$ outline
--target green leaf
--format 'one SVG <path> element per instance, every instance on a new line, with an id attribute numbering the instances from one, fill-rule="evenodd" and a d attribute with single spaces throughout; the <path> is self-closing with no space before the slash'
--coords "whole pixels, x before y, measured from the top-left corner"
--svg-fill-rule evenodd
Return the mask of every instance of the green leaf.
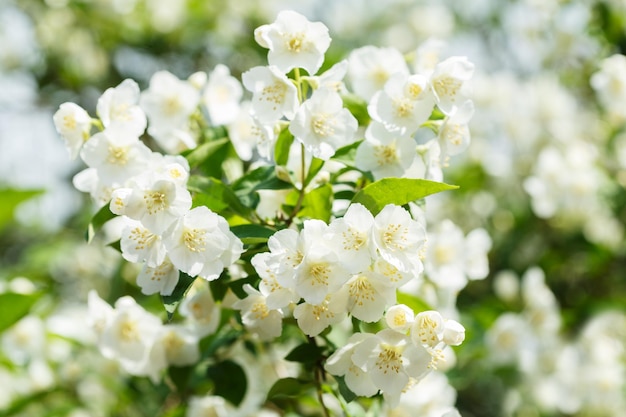
<path id="1" fill-rule="evenodd" d="M 428 311 L 433 310 L 433 307 L 429 305 L 429 304 L 419 297 L 401 292 L 397 292 L 397 304 L 403 304 L 409 307 L 417 314 L 424 311 Z"/>
<path id="2" fill-rule="evenodd" d="M 370 117 L 367 109 L 368 103 L 360 97 L 354 94 L 347 94 L 342 96 L 344 106 L 352 113 L 357 120 L 360 126 L 367 126 L 370 122 Z"/>
<path id="3" fill-rule="evenodd" d="M 182 300 L 196 278 L 191 276 L 181 271 L 179 273 L 179 278 L 178 282 L 171 295 L 167 296 L 162 296 L 162 301 L 168 317 L 168 320 L 171 320 L 175 312 L 178 305 Z"/>
<path id="4" fill-rule="evenodd" d="M 251 210 L 242 203 L 234 192 L 225 184 L 221 181 L 215 178 L 199 176 L 190 176 L 188 183 L 188 189 L 196 194 L 193 197 L 193 206 L 205 206 L 217 213 L 222 214 L 226 212 L 237 214 L 248 219 L 251 215 Z"/>
<path id="5" fill-rule="evenodd" d="M 289 376 L 288 378 L 278 379 L 270 389 L 267 398 L 269 400 L 287 397 L 300 397 L 304 391 L 308 390 L 314 386 L 312 382 L 303 381 Z"/>
<path id="6" fill-rule="evenodd" d="M 328 223 L 331 215 L 333 191 L 331 185 L 327 183 L 307 193 L 304 198 L 302 204 L 302 208 L 298 214 L 298 217 L 305 217 L 322 220 Z"/>
<path id="7" fill-rule="evenodd" d="M 342 376 L 333 376 L 337 382 L 338 384 L 339 391 L 341 395 L 345 400 L 348 404 L 352 401 L 357 398 L 357 395 L 348 388 L 346 383 L 345 382 L 345 378 Z"/>
<path id="8" fill-rule="evenodd" d="M 403 205 L 418 200 L 432 194 L 448 190 L 457 189 L 457 186 L 421 179 L 395 178 L 384 178 L 367 186 L 363 189 L 353 198 L 352 203 L 361 203 L 375 215 L 379 213 L 387 204 Z"/>
<path id="9" fill-rule="evenodd" d="M 219 151 L 229 142 L 229 138 L 222 138 L 216 140 L 204 143 L 189 152 L 185 156 L 191 168 L 198 167 Z"/>
<path id="10" fill-rule="evenodd" d="M 331 159 L 336 161 L 341 162 L 347 165 L 353 166 L 355 161 L 356 151 L 358 147 L 363 141 L 358 141 L 349 145 L 339 148 L 331 158 Z"/>
<path id="11" fill-rule="evenodd" d="M 106 204 L 93 216 L 88 226 L 86 234 L 86 239 L 89 244 L 93 239 L 97 233 L 103 226 L 107 222 L 112 219 L 117 215 L 110 211 L 109 204 Z"/>
<path id="12" fill-rule="evenodd" d="M 207 377 L 213 381 L 214 385 L 214 394 L 223 397 L 237 407 L 242 402 L 247 390 L 247 380 L 244 370 L 235 362 L 230 360 L 226 360 L 211 366 L 207 370 Z"/>
<path id="13" fill-rule="evenodd" d="M 318 158 L 313 157 L 311 161 L 311 164 L 306 178 L 304 184 L 305 187 L 309 184 L 321 169 L 324 165 L 325 161 Z"/>
<path id="14" fill-rule="evenodd" d="M 4 189 L 0 189 L 0 201 L 3 201 L 0 205 L 0 230 L 7 226 L 13 219 L 15 208 L 21 203 L 31 198 L 43 193 L 43 190 L 26 190 Z"/>
<path id="15" fill-rule="evenodd" d="M 288 189 L 293 187 L 290 183 L 280 180 L 276 175 L 275 166 L 263 166 L 249 172 L 232 184 L 232 188 L 235 193 L 243 204 L 253 209 L 259 204 L 259 197 L 256 191 L 263 189 Z"/>
<path id="16" fill-rule="evenodd" d="M 33 294 L 3 293 L 0 296 L 0 333 L 12 326 L 22 318 L 28 314 L 31 308 L 41 295 L 37 293 Z"/>
<path id="17" fill-rule="evenodd" d="M 285 127 L 280 133 L 277 139 L 274 151 L 274 158 L 276 162 L 276 165 L 279 165 L 283 166 L 287 164 L 291 146 L 294 140 L 294 137 L 291 133 L 288 128 Z"/>
<path id="18" fill-rule="evenodd" d="M 290 351 L 285 358 L 285 360 L 295 362 L 306 364 L 312 364 L 320 360 L 323 356 L 323 349 L 316 345 L 309 343 L 302 343 Z"/>
<path id="19" fill-rule="evenodd" d="M 272 229 L 262 226 L 253 224 L 245 224 L 243 225 L 235 225 L 230 228 L 233 233 L 245 244 L 250 244 L 265 243 L 276 231 Z"/>

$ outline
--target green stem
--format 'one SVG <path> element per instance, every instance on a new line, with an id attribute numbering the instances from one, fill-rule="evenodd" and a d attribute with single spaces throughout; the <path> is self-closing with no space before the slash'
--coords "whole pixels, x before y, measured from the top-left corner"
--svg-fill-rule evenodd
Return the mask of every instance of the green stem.
<path id="1" fill-rule="evenodd" d="M 321 357 L 316 363 L 314 368 L 316 391 L 318 400 L 321 406 L 324 417 L 330 417 L 330 413 L 324 402 L 323 397 L 323 382 L 325 378 L 325 374 L 323 366 L 323 360 Z M 314 337 L 308 337 L 309 343 L 317 348 L 317 343 Z"/>

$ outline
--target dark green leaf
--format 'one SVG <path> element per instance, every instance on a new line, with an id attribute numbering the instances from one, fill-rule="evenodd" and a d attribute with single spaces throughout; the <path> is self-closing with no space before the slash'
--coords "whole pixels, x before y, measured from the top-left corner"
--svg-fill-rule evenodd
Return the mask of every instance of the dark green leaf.
<path id="1" fill-rule="evenodd" d="M 7 293 L 2 293 L 0 296 L 0 332 L 2 332 L 13 325 L 22 318 L 28 314 L 32 306 L 39 298 L 41 294 L 29 294 Z"/>
<path id="2" fill-rule="evenodd" d="M 285 358 L 285 360 L 289 361 L 302 363 L 307 364 L 312 364 L 320 360 L 323 356 L 323 349 L 316 345 L 309 343 L 302 343 L 290 351 Z"/>
<path id="3" fill-rule="evenodd" d="M 294 137 L 288 129 L 289 128 L 284 128 L 280 133 L 277 139 L 274 152 L 274 158 L 276 162 L 276 165 L 279 165 L 283 166 L 287 164 L 291 146 L 294 140 Z"/>
<path id="4" fill-rule="evenodd" d="M 345 378 L 340 376 L 334 376 L 334 377 L 338 384 L 339 391 L 341 395 L 345 400 L 345 401 L 349 403 L 350 402 L 357 398 L 357 395 L 352 392 L 347 386 L 345 382 Z"/>
<path id="5" fill-rule="evenodd" d="M 193 206 L 205 206 L 218 214 L 231 213 L 237 214 L 245 218 L 251 217 L 251 210 L 240 202 L 236 194 L 225 184 L 221 181 L 215 178 L 199 176 L 190 176 L 188 183 L 188 189 L 196 194 L 193 197 Z"/>
<path id="6" fill-rule="evenodd" d="M 308 390 L 314 386 L 312 382 L 303 381 L 296 378 L 288 377 L 276 381 L 269 391 L 267 398 L 269 400 L 280 398 L 289 397 L 300 397 L 304 391 Z"/>
<path id="7" fill-rule="evenodd" d="M 246 224 L 242 225 L 235 225 L 230 228 L 233 233 L 245 244 L 265 243 L 276 231 L 272 229 L 262 226 L 254 224 Z"/>
<path id="8" fill-rule="evenodd" d="M 280 180 L 276 175 L 275 166 L 263 166 L 247 173 L 241 178 L 232 184 L 232 188 L 242 203 L 253 209 L 259 204 L 259 197 L 256 191 L 263 189 L 288 189 L 293 187 L 290 183 Z"/>
<path id="9" fill-rule="evenodd" d="M 179 279 L 174 290 L 171 295 L 167 296 L 162 296 L 162 300 L 163 304 L 168 316 L 168 320 L 171 320 L 175 312 L 178 305 L 182 300 L 196 278 L 191 276 L 181 271 L 179 273 Z"/>
<path id="10" fill-rule="evenodd" d="M 106 204 L 93 216 L 89 225 L 86 235 L 86 239 L 88 243 L 92 241 L 95 236 L 105 223 L 112 219 L 116 217 L 116 215 L 110 211 L 109 204 Z"/>
<path id="11" fill-rule="evenodd" d="M 14 218 L 14 210 L 19 204 L 31 198 L 43 193 L 43 190 L 26 190 L 0 189 L 0 201 L 3 201 L 0 205 L 0 230 L 7 226 Z"/>
<path id="12" fill-rule="evenodd" d="M 224 398 L 237 407 L 242 402 L 247 390 L 247 381 L 245 373 L 241 367 L 233 361 L 227 360 L 211 366 L 207 370 L 207 377 L 213 381 L 214 385 L 214 394 Z"/>
<path id="13" fill-rule="evenodd" d="M 211 156 L 215 154 L 219 151 L 229 142 L 229 138 L 222 138 L 216 140 L 205 143 L 202 144 L 185 155 L 185 157 L 189 163 L 190 167 L 194 168 L 199 166 L 207 161 Z"/>
<path id="14" fill-rule="evenodd" d="M 375 215 L 379 213 L 387 204 L 403 205 L 418 200 L 432 194 L 447 190 L 457 189 L 457 186 L 421 179 L 395 178 L 385 178 L 368 185 L 363 189 L 353 198 L 352 203 L 361 203 Z"/>
<path id="15" fill-rule="evenodd" d="M 222 301 L 228 290 L 228 282 L 222 278 L 223 274 L 220 278 L 210 281 L 209 282 L 209 286 L 211 290 L 212 295 L 215 301 Z"/>
<path id="16" fill-rule="evenodd" d="M 176 388 L 178 392 L 183 392 L 186 390 L 192 375 L 195 368 L 192 366 L 178 367 L 174 366 L 170 366 L 168 370 L 168 374 L 172 382 Z"/>

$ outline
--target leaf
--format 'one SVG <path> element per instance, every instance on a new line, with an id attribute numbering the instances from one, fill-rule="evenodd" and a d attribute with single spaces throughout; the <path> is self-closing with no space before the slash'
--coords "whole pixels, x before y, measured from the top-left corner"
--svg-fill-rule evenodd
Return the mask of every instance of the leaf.
<path id="1" fill-rule="evenodd" d="M 290 377 L 280 379 L 273 384 L 268 393 L 267 399 L 270 400 L 279 398 L 290 397 L 300 397 L 304 391 L 309 389 L 314 386 L 312 382 L 308 382 L 300 380 L 296 378 Z"/>
<path id="2" fill-rule="evenodd" d="M 86 234 L 86 239 L 89 244 L 98 232 L 100 231 L 104 224 L 110 220 L 116 217 L 116 214 L 110 211 L 109 204 L 106 204 L 93 216 L 88 226 Z"/>
<path id="3" fill-rule="evenodd" d="M 181 271 L 179 273 L 179 278 L 178 282 L 171 295 L 167 296 L 161 296 L 163 304 L 168 316 L 168 320 L 171 320 L 175 312 L 178 305 L 185 295 L 195 280 L 197 278 L 191 276 Z"/>
<path id="4" fill-rule="evenodd" d="M 342 376 L 333 376 L 337 382 L 338 384 L 339 391 L 341 395 L 345 400 L 348 404 L 352 401 L 357 398 L 357 395 L 348 388 L 345 382 L 345 378 Z"/>
<path id="5" fill-rule="evenodd" d="M 293 362 L 297 362 L 305 364 L 312 364 L 320 360 L 323 356 L 323 349 L 316 345 L 309 343 L 302 343 L 290 351 L 285 358 L 285 360 Z"/>
<path id="6" fill-rule="evenodd" d="M 355 161 L 356 151 L 358 147 L 363 141 L 358 141 L 349 145 L 339 148 L 331 158 L 331 159 L 336 161 L 341 162 L 347 165 L 353 166 Z"/>
<path id="7" fill-rule="evenodd" d="M 325 161 L 318 158 L 313 157 L 311 161 L 311 164 L 309 168 L 309 171 L 305 180 L 304 184 L 305 188 L 313 179 L 322 168 L 324 165 Z"/>
<path id="8" fill-rule="evenodd" d="M 3 201 L 0 205 L 0 230 L 5 227 L 13 220 L 15 208 L 21 203 L 27 200 L 43 193 L 43 190 L 26 190 L 4 189 L 0 189 L 0 201 Z"/>
<path id="9" fill-rule="evenodd" d="M 28 314 L 31 308 L 40 297 L 42 295 L 37 293 L 31 294 L 7 293 L 9 292 L 0 294 L 0 333 L 12 326 L 21 319 Z"/>
<path id="10" fill-rule="evenodd" d="M 204 143 L 189 152 L 185 156 L 191 168 L 197 167 L 202 164 L 213 155 L 219 151 L 229 142 L 229 138 L 222 138 L 216 140 Z"/>
<path id="11" fill-rule="evenodd" d="M 214 394 L 223 397 L 237 407 L 242 402 L 247 390 L 247 381 L 245 373 L 240 365 L 230 360 L 226 360 L 211 366 L 207 370 L 207 376 L 214 384 Z"/>
<path id="12" fill-rule="evenodd" d="M 366 186 L 353 198 L 352 203 L 361 203 L 375 215 L 379 213 L 387 204 L 403 205 L 418 200 L 432 194 L 448 190 L 457 189 L 457 186 L 421 179 L 395 178 L 384 178 Z"/>
<path id="13" fill-rule="evenodd" d="M 280 133 L 277 139 L 274 151 L 274 157 L 276 164 L 283 166 L 287 164 L 291 146 L 294 140 L 294 137 L 289 130 L 285 127 Z"/>
<path id="14" fill-rule="evenodd" d="M 431 306 L 421 298 L 413 295 L 401 292 L 397 292 L 397 304 L 403 304 L 409 307 L 417 314 L 424 311 L 428 311 L 433 310 L 433 307 Z"/>
<path id="15" fill-rule="evenodd" d="M 331 185 L 327 183 L 307 193 L 304 198 L 302 204 L 302 208 L 298 214 L 298 217 L 305 217 L 322 220 L 328 223 L 331 215 L 333 191 Z"/>
<path id="16" fill-rule="evenodd" d="M 242 203 L 237 196 L 228 186 L 218 179 L 214 178 L 199 176 L 190 176 L 188 183 L 188 189 L 194 192 L 193 201 L 194 207 L 202 205 L 217 213 L 222 214 L 226 212 L 234 213 L 246 218 L 250 217 L 252 211 Z"/>
<path id="17" fill-rule="evenodd" d="M 370 117 L 367 109 L 368 103 L 360 97 L 354 94 L 347 94 L 342 96 L 344 106 L 348 109 L 357 120 L 360 126 L 367 126 L 370 122 Z"/>
<path id="18" fill-rule="evenodd" d="M 265 243 L 276 231 L 272 229 L 262 226 L 253 224 L 245 224 L 243 225 L 239 225 L 233 226 L 229 229 L 245 244 L 250 244 Z"/>
<path id="19" fill-rule="evenodd" d="M 250 208 L 255 209 L 259 202 L 259 197 L 256 191 L 263 189 L 287 189 L 292 188 L 291 184 L 281 180 L 277 177 L 274 166 L 263 166 L 249 172 L 231 185 L 232 189 L 243 204 Z"/>

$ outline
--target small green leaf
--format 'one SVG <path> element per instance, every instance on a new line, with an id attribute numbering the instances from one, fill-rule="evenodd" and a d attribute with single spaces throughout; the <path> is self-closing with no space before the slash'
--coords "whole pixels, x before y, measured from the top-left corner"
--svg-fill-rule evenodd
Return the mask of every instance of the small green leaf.
<path id="1" fill-rule="evenodd" d="M 357 395 L 348 388 L 345 382 L 345 378 L 341 376 L 334 376 L 334 377 L 338 384 L 339 391 L 341 395 L 345 400 L 348 404 L 352 401 L 357 398 Z"/>
<path id="2" fill-rule="evenodd" d="M 397 178 L 384 178 L 366 186 L 353 198 L 352 203 L 361 203 L 375 215 L 379 213 L 387 204 L 403 205 L 418 200 L 432 194 L 448 190 L 457 189 L 457 186 L 421 179 Z"/>
<path id="3" fill-rule="evenodd" d="M 227 138 L 223 138 L 204 143 L 187 153 L 185 157 L 189 163 L 190 167 L 194 168 L 202 164 L 217 152 L 221 150 L 230 140 Z"/>
<path id="4" fill-rule="evenodd" d="M 276 175 L 275 166 L 263 166 L 247 173 L 242 177 L 231 185 L 233 190 L 241 202 L 248 207 L 254 209 L 259 204 L 259 197 L 256 191 L 263 189 L 288 189 L 293 187 L 290 183 L 280 180 Z"/>
<path id="5" fill-rule="evenodd" d="M 319 219 L 329 223 L 331 214 L 333 193 L 332 186 L 328 183 L 307 193 L 304 198 L 302 204 L 302 208 L 298 214 L 298 217 L 305 217 L 315 219 Z"/>
<path id="6" fill-rule="evenodd" d="M 367 109 L 368 103 L 360 97 L 354 94 L 347 94 L 342 96 L 344 106 L 351 112 L 357 120 L 360 126 L 367 126 L 370 122 L 370 117 Z"/>
<path id="7" fill-rule="evenodd" d="M 285 360 L 295 362 L 306 364 L 312 364 L 320 360 L 323 356 L 323 349 L 316 345 L 309 343 L 302 343 L 290 351 L 285 358 Z"/>
<path id="8" fill-rule="evenodd" d="M 434 309 L 426 302 L 422 299 L 413 295 L 401 292 L 397 292 L 397 304 L 403 304 L 409 307 L 417 314 L 424 311 L 429 311 Z"/>
<path id="9" fill-rule="evenodd" d="M 303 381 L 289 376 L 288 378 L 278 379 L 270 389 L 267 398 L 269 400 L 287 397 L 300 397 L 304 391 L 308 390 L 314 386 L 312 382 Z"/>
<path id="10" fill-rule="evenodd" d="M 114 213 L 110 211 L 109 204 L 105 204 L 92 218 L 88 227 L 86 235 L 86 239 L 89 244 L 98 232 L 103 226 L 107 222 L 117 216 Z"/>
<path id="11" fill-rule="evenodd" d="M 251 213 L 250 208 L 246 207 L 238 198 L 236 194 L 225 184 L 221 181 L 215 178 L 199 176 L 190 176 L 188 183 L 188 189 L 196 194 L 193 197 L 193 203 L 194 207 L 199 206 L 205 206 L 216 213 L 223 214 L 227 212 L 237 214 L 245 218 L 250 217 Z"/>
<path id="12" fill-rule="evenodd" d="M 245 396 L 247 389 L 247 379 L 244 371 L 239 364 L 230 360 L 226 360 L 211 366 L 207 370 L 207 376 L 214 384 L 214 394 L 224 398 L 237 407 L 242 401 Z"/>
<path id="13" fill-rule="evenodd" d="M 12 326 L 22 318 L 28 314 L 31 308 L 39 298 L 42 295 L 37 293 L 33 294 L 3 293 L 0 296 L 0 333 Z"/>
<path id="14" fill-rule="evenodd" d="M 280 133 L 277 139 L 274 151 L 274 157 L 276 164 L 283 166 L 287 164 L 291 146 L 294 140 L 294 137 L 291 133 L 288 128 L 285 127 Z"/>
<path id="15" fill-rule="evenodd" d="M 21 203 L 27 200 L 43 193 L 43 190 L 26 190 L 4 189 L 0 189 L 0 201 L 3 201 L 0 205 L 0 230 L 9 224 L 13 220 L 15 208 Z"/>
<path id="16" fill-rule="evenodd" d="M 245 224 L 243 225 L 237 225 L 230 228 L 233 233 L 245 244 L 250 244 L 265 243 L 276 231 L 272 229 L 262 226 L 254 224 Z"/>
<path id="17" fill-rule="evenodd" d="M 305 180 L 304 184 L 305 188 L 313 179 L 321 169 L 324 165 L 325 161 L 318 158 L 313 157 L 311 161 L 311 164 L 309 168 L 309 171 Z"/>
<path id="18" fill-rule="evenodd" d="M 351 144 L 338 149 L 335 153 L 331 158 L 331 159 L 345 164 L 353 167 L 355 161 L 356 151 L 358 147 L 363 141 L 358 141 Z"/>
<path id="19" fill-rule="evenodd" d="M 184 297 L 196 278 L 191 276 L 181 271 L 179 273 L 179 279 L 177 284 L 171 295 L 167 296 L 162 296 L 162 301 L 168 317 L 168 320 L 171 320 L 175 312 L 177 307 Z"/>

